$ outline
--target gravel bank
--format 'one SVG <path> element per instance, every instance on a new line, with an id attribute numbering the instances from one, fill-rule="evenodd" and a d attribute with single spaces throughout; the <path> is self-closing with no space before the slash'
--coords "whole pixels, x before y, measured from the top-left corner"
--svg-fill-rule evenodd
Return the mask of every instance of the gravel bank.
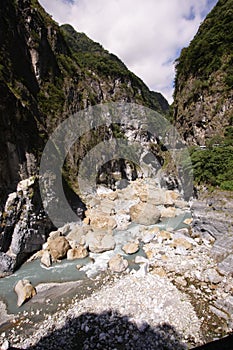
<path id="1" fill-rule="evenodd" d="M 48 316 L 46 320 L 40 324 L 38 328 L 30 338 L 18 340 L 17 347 L 24 349 L 86 349 L 159 349 L 183 350 L 187 348 L 182 341 L 194 340 L 196 344 L 200 338 L 200 322 L 187 296 L 179 291 L 168 279 L 148 274 L 142 278 L 132 275 L 124 276 L 109 286 L 105 286 L 82 301 L 74 300 L 69 310 L 58 312 L 52 316 Z"/>

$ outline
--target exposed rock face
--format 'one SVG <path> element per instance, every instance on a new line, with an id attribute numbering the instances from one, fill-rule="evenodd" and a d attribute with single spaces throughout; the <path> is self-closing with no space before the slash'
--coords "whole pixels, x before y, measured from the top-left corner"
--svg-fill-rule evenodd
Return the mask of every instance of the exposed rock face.
<path id="1" fill-rule="evenodd" d="M 212 193 L 205 192 L 200 195 L 199 199 L 194 201 L 192 206 L 193 218 L 193 234 L 201 236 L 203 240 L 208 242 L 213 245 L 211 251 L 212 256 L 218 263 L 220 274 L 232 275 L 233 271 L 232 267 L 233 255 L 233 201 L 231 192 L 216 191 Z"/>
<path id="2" fill-rule="evenodd" d="M 230 49 L 233 40 L 231 28 L 233 17 L 231 0 L 225 1 L 218 1 L 217 4 L 199 28 L 198 32 L 190 44 L 188 48 L 183 49 L 177 62 L 176 71 L 176 77 L 174 99 L 174 112 L 175 122 L 178 129 L 182 134 L 187 143 L 192 144 L 204 145 L 208 139 L 216 135 L 223 135 L 226 127 L 232 124 L 232 106 L 233 102 L 232 91 L 233 82 L 232 73 L 232 49 Z"/>
<path id="3" fill-rule="evenodd" d="M 152 108 L 162 113 L 168 110 L 168 103 L 160 94 L 149 91 L 142 81 L 132 74 L 118 58 L 104 50 L 101 45 L 95 43 L 83 34 L 76 32 L 69 24 L 59 27 L 43 9 L 37 1 L 27 0 L 18 0 L 14 2 L 3 0 L 0 12 L 0 31 L 5 34 L 0 39 L 1 92 L 0 115 L 0 147 L 2 151 L 0 157 L 0 205 L 3 205 L 8 191 L 14 191 L 19 180 L 36 174 L 40 159 L 40 154 L 50 134 L 67 116 L 91 105 L 109 101 L 137 102 Z M 69 156 L 70 176 L 76 173 L 73 160 L 82 157 L 88 140 L 84 140 L 84 144 L 79 150 L 74 149 Z M 106 134 L 113 134 L 113 130 L 109 129 Z"/>
<path id="4" fill-rule="evenodd" d="M 16 262 L 16 259 L 11 256 L 7 255 L 9 254 L 3 253 L 1 251 L 0 256 L 0 276 L 3 277 L 9 273 L 12 273 L 14 270 Z"/>
<path id="5" fill-rule="evenodd" d="M 12 271 L 21 264 L 33 253 L 41 249 L 42 245 L 46 240 L 49 232 L 53 226 L 51 222 L 42 208 L 39 190 L 38 179 L 34 178 L 30 178 L 22 181 L 18 184 L 17 191 L 9 195 L 3 212 L 0 218 L 1 223 L 0 232 L 0 251 L 6 254 L 1 254 L 1 265 L 0 270 L 3 272 Z"/>
<path id="6" fill-rule="evenodd" d="M 36 295 L 36 291 L 34 287 L 31 285 L 30 281 L 26 280 L 21 280 L 19 281 L 18 281 L 14 289 L 18 297 L 17 305 L 19 307 L 25 302 L 30 299 L 35 295 Z"/>
<path id="7" fill-rule="evenodd" d="M 0 37 L 0 87 L 1 91 L 0 114 L 0 209 L 3 213 L 1 218 L 0 251 L 6 253 L 10 249 L 11 258 L 2 254 L 2 270 L 18 266 L 33 252 L 39 249 L 46 240 L 49 226 L 39 198 L 39 192 L 35 196 L 36 204 L 32 203 L 31 194 L 19 189 L 15 195 L 17 183 L 21 180 L 38 175 L 38 169 L 42 152 L 49 137 L 56 127 L 69 116 L 89 106 L 109 101 L 134 102 L 165 114 L 170 106 L 160 94 L 149 91 L 145 84 L 126 68 L 124 64 L 115 56 L 110 54 L 99 45 L 67 25 L 59 27 L 43 9 L 36 0 L 21 0 L 13 1 L 3 0 L 0 10 L 0 32 L 5 34 Z M 111 125 L 111 120 L 108 127 L 100 128 L 84 135 L 81 141 L 70 149 L 64 169 L 64 177 L 70 181 L 64 181 L 64 189 L 73 210 L 82 218 L 86 208 L 71 187 L 75 187 L 79 163 L 90 149 L 100 142 L 119 136 L 145 141 L 149 146 L 154 139 L 155 145 L 155 155 L 159 157 L 159 146 L 152 136 L 141 133 L 138 123 L 134 125 L 134 130 L 121 128 L 117 125 Z M 126 160 L 114 161 L 106 164 L 99 174 L 99 181 L 107 184 L 123 180 L 128 181 L 138 177 L 136 166 Z M 103 217 L 96 223 L 93 217 L 93 226 L 103 228 Z M 10 196 L 5 207 L 5 203 L 9 192 L 14 192 Z M 116 225 L 110 220 L 110 229 Z M 53 197 L 53 192 L 48 195 Z"/>

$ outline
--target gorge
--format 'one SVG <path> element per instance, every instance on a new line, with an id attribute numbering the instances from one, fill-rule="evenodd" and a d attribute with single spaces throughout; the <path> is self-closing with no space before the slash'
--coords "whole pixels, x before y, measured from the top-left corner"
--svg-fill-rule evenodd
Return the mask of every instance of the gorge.
<path id="1" fill-rule="evenodd" d="M 0 11 L 0 148 L 0 295 L 0 348 L 29 349 L 140 349 L 189 349 L 232 333 L 233 323 L 233 209 L 232 72 L 232 0 L 220 0 L 205 20 L 188 48 L 183 49 L 177 62 L 174 102 L 171 107 L 160 93 L 152 91 L 115 56 L 68 24 L 59 26 L 36 0 L 2 0 Z M 21 280 L 22 302 L 16 299 L 15 286 Z"/>

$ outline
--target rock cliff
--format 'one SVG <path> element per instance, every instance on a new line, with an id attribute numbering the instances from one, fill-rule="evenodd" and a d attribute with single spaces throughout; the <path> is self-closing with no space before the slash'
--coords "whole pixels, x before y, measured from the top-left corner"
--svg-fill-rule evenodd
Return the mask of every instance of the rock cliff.
<path id="1" fill-rule="evenodd" d="M 217 4 L 209 14 L 201 25 L 197 33 L 188 47 L 183 49 L 176 63 L 176 73 L 174 99 L 174 115 L 176 126 L 183 135 L 188 144 L 205 145 L 208 140 L 217 136 L 223 136 L 226 130 L 233 122 L 232 108 L 233 100 L 232 90 L 233 86 L 233 71 L 232 67 L 233 59 L 233 34 L 232 30 L 233 20 L 232 0 L 219 0 Z"/>
<path id="2" fill-rule="evenodd" d="M 90 106 L 106 102 L 134 102 L 164 114 L 168 111 L 168 103 L 161 94 L 150 91 L 144 83 L 137 77 L 114 55 L 105 50 L 100 44 L 94 42 L 82 33 L 78 33 L 69 25 L 59 26 L 44 10 L 36 0 L 3 0 L 0 10 L 0 90 L 1 94 L 0 109 L 0 211 L 1 272 L 11 271 L 23 262 L 28 255 L 37 250 L 45 240 L 49 230 L 52 226 L 44 212 L 37 191 L 29 187 L 22 193 L 16 189 L 19 182 L 37 176 L 42 152 L 49 137 L 59 124 L 73 114 Z M 127 130 L 120 129 L 118 125 L 111 125 L 85 135 L 78 144 L 71 149 L 67 158 L 64 169 L 64 187 L 74 210 L 82 215 L 85 208 L 81 200 L 74 192 L 79 162 L 89 150 L 104 139 L 110 139 L 119 134 L 124 137 Z M 108 163 L 99 173 L 100 182 L 110 183 L 111 171 L 118 172 L 118 180 L 128 172 L 130 179 L 138 177 L 135 167 L 122 160 Z M 9 205 L 5 205 L 9 193 L 13 193 L 13 202 Z M 137 131 L 132 136 L 145 139 L 145 135 Z M 108 167 L 108 179 L 100 178 Z M 159 149 L 156 145 L 154 152 L 159 158 Z M 147 142 L 151 144 L 151 137 L 147 136 Z M 18 240 L 17 250 L 14 244 Z M 33 202 L 36 195 L 36 204 Z"/>
<path id="3" fill-rule="evenodd" d="M 143 82 L 127 69 L 125 65 L 115 56 L 109 53 L 98 44 L 89 39 L 85 34 L 77 33 L 69 24 L 59 27 L 43 9 L 36 0 L 24 0 L 10 1 L 4 0 L 0 10 L 0 84 L 1 88 L 0 121 L 0 144 L 2 152 L 0 158 L 1 175 L 0 179 L 1 205 L 5 201 L 7 193 L 16 189 L 17 182 L 36 173 L 42 149 L 48 137 L 58 124 L 68 116 L 91 105 L 109 101 L 123 101 L 139 103 L 161 112 L 167 112 L 169 103 L 158 93 L 150 92 Z"/>

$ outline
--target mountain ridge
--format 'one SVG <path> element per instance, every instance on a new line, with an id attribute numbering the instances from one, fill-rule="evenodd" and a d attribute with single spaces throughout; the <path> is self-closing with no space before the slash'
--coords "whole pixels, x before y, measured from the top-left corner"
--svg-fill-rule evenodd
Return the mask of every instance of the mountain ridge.
<path id="1" fill-rule="evenodd" d="M 2 198 L 6 199 L 6 193 L 15 189 L 19 180 L 35 174 L 44 145 L 49 136 L 58 124 L 70 115 L 89 106 L 104 102 L 115 101 L 135 102 L 156 110 L 161 113 L 167 113 L 169 105 L 161 94 L 150 91 L 143 82 L 127 69 L 125 65 L 114 55 L 103 49 L 100 44 L 95 43 L 84 34 L 75 32 L 71 26 L 59 26 L 44 10 L 37 0 L 17 0 L 13 1 L 3 0 L 0 12 L 0 75 L 2 94 L 7 99 L 2 99 L 0 107 L 0 145 L 4 153 L 0 157 L 1 176 L 0 178 Z M 13 158 L 14 162 L 7 161 Z M 77 41 L 80 45 L 78 49 Z M 11 174 L 10 178 L 7 174 Z"/>

